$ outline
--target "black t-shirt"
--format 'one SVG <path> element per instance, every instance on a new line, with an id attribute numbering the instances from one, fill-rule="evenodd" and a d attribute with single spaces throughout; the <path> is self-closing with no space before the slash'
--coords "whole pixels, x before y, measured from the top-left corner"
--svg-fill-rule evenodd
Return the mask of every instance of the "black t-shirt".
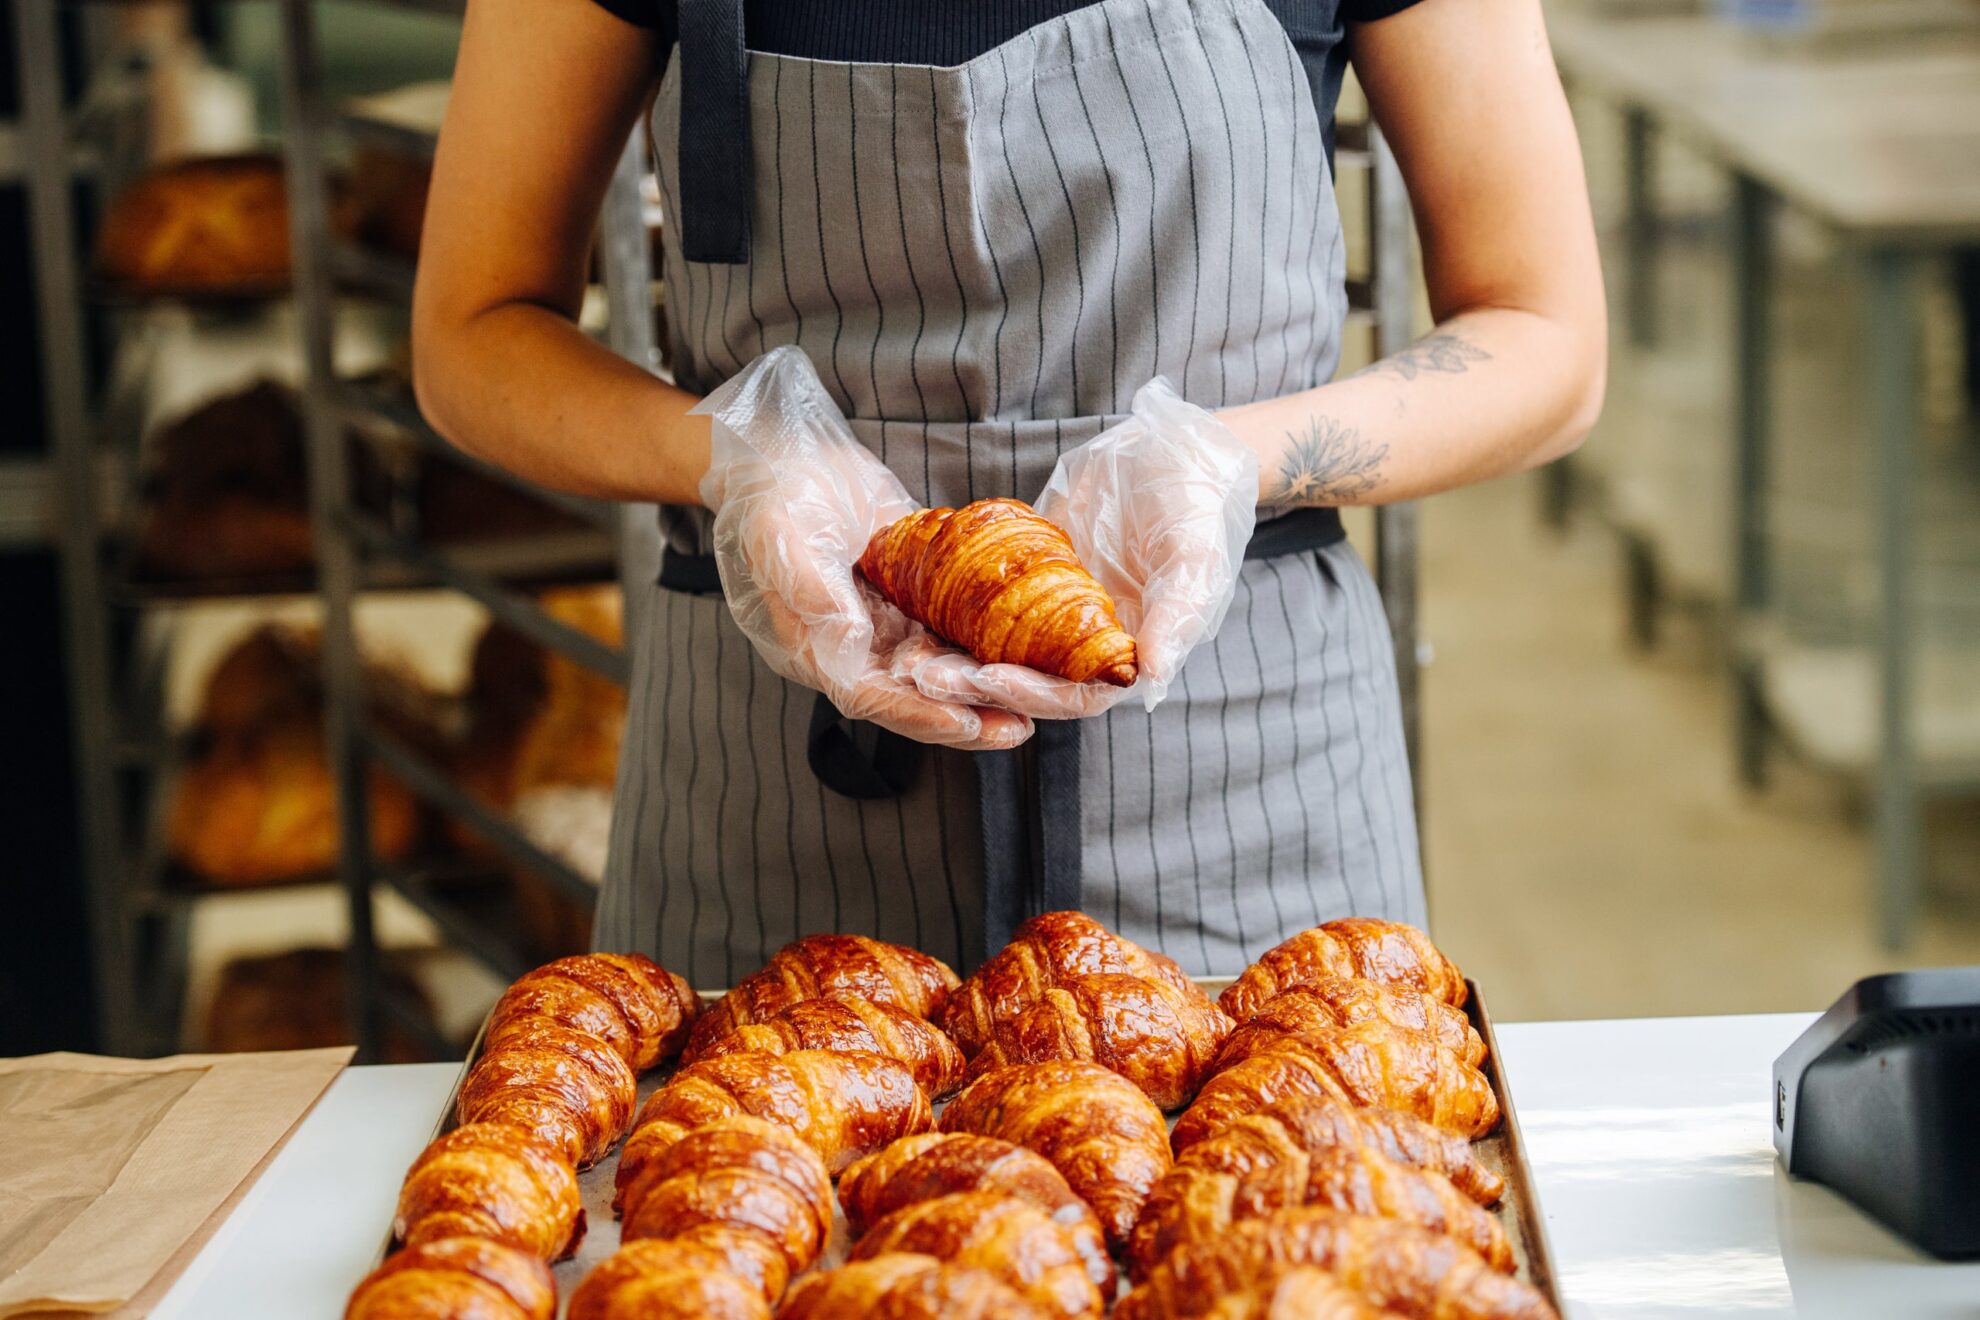
<path id="1" fill-rule="evenodd" d="M 745 0 L 745 36 L 749 49 L 797 57 L 835 61 L 950 66 L 961 64 L 1053 17 L 1084 7 L 1093 0 L 801 0 Z M 1265 0 L 1288 33 L 1303 62 L 1329 144 L 1333 137 L 1333 117 L 1346 64 L 1344 24 L 1389 17 L 1420 0 Z M 608 11 L 636 25 L 655 29 L 664 48 L 671 48 L 675 37 L 677 0 L 595 0 Z"/>

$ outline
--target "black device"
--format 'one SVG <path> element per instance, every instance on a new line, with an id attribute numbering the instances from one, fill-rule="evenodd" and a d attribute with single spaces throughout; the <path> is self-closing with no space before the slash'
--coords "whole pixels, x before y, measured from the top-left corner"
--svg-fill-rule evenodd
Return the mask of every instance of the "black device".
<path id="1" fill-rule="evenodd" d="M 1980 1257 L 1980 966 L 1877 975 L 1857 982 L 1775 1061 L 1772 1106 L 1775 1146 L 1788 1173 L 1821 1182 L 1923 1249 L 1942 1258 Z"/>

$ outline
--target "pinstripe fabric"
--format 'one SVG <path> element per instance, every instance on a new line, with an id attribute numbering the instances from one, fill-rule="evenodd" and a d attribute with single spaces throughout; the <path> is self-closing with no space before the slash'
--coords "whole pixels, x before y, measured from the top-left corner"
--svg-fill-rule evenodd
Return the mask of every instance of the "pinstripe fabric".
<path id="1" fill-rule="evenodd" d="M 753 54 L 749 82 L 757 184 L 750 263 L 707 267 L 668 253 L 669 312 L 682 382 L 706 391 L 769 346 L 800 345 L 867 444 L 928 504 L 1039 493 L 1059 453 L 1114 422 L 1139 384 L 1165 373 L 1190 400 L 1211 408 L 1308 387 L 1332 376 L 1344 303 L 1341 233 L 1316 112 L 1294 49 L 1262 0 L 1100 0 L 953 68 L 838 63 Z M 1081 727 L 1081 811 L 1086 907 L 1201 973 L 1230 972 L 1296 927 L 1347 911 L 1420 918 L 1420 883 L 1389 641 L 1371 580 L 1348 547 L 1246 564 L 1223 632 L 1192 657 L 1170 701 L 1152 715 L 1124 708 Z M 872 932 L 968 965 L 980 942 L 982 897 L 975 777 L 967 757 L 939 751 L 903 798 L 860 802 L 821 789 L 803 759 L 810 700 L 761 666 L 717 599 L 663 594 L 636 662 L 633 723 L 597 936 L 601 945 L 643 948 L 706 985 L 734 979 L 788 937 L 822 928 Z M 678 61 L 671 62 L 653 112 L 663 199 L 678 215 Z M 705 553 L 708 519 L 700 510 L 667 509 L 663 528 L 676 550 Z"/>

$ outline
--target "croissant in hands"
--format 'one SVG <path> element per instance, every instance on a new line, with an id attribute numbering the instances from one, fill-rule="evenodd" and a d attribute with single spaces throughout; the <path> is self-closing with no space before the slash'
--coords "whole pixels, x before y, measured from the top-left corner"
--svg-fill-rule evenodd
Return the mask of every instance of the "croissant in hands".
<path id="1" fill-rule="evenodd" d="M 940 1124 L 944 1132 L 971 1132 L 1023 1144 L 1045 1157 L 1094 1211 L 1111 1246 L 1123 1246 L 1147 1196 L 1172 1163 L 1162 1114 L 1140 1090 L 1108 1069 L 1086 1062 L 1052 1062 L 999 1067 L 974 1081 L 945 1108 Z"/>
<path id="2" fill-rule="evenodd" d="M 1002 1139 L 966 1133 L 937 1132 L 905 1137 L 847 1167 L 839 1182 L 838 1194 L 852 1232 L 859 1233 L 887 1215 L 918 1203 L 962 1192 L 988 1192 L 1029 1202 L 1043 1211 L 1068 1234 L 1101 1298 L 1113 1297 L 1117 1275 L 1099 1221 L 1052 1164 L 1032 1150 Z"/>
<path id="3" fill-rule="evenodd" d="M 402 1187 L 393 1228 L 395 1239 L 410 1246 L 445 1237 L 474 1236 L 501 1242 L 549 1261 L 572 1255 L 584 1233 L 584 1216 L 575 1171 L 560 1153 L 519 1128 L 505 1124 L 473 1123 L 458 1127 L 435 1140 L 413 1162 Z"/>
<path id="4" fill-rule="evenodd" d="M 548 1267 L 533 1254 L 480 1237 L 448 1237 L 409 1246 L 391 1255 L 358 1284 L 348 1301 L 344 1320 L 455 1320 L 470 1316 L 482 1320 L 553 1320 L 557 1308 L 554 1283 Z"/>
<path id="5" fill-rule="evenodd" d="M 720 1056 L 688 1066 L 648 1098 L 621 1153 L 616 1178 L 615 1208 L 626 1210 L 626 1197 L 650 1164 L 695 1128 L 723 1119 L 747 1113 L 786 1128 L 817 1151 L 832 1172 L 902 1136 L 927 1131 L 931 1125 L 930 1103 L 905 1065 L 883 1056 L 804 1050 L 782 1056 L 742 1054 Z"/>
<path id="6" fill-rule="evenodd" d="M 1482 1136 L 1498 1124 L 1499 1104 L 1485 1076 L 1424 1034 L 1402 1029 L 1376 1018 L 1347 1027 L 1279 1037 L 1264 1043 L 1252 1055 L 1232 1062 L 1228 1047 L 1215 1073 L 1174 1126 L 1171 1143 L 1178 1154 L 1242 1117 L 1293 1094 L 1331 1094 L 1357 1105 L 1391 1108 L 1466 1137 Z"/>
<path id="7" fill-rule="evenodd" d="M 1019 500 L 981 499 L 959 509 L 939 508 L 916 511 L 876 533 L 859 560 L 860 571 L 902 612 L 986 663 L 1018 664 L 1074 682 L 1097 680 L 1118 687 L 1131 687 L 1138 673 L 1134 638 L 1120 626 L 1113 600 L 1080 562 L 1066 533 Z"/>
<path id="8" fill-rule="evenodd" d="M 485 1121 L 511 1123 L 535 1135 L 581 1169 L 607 1154 L 623 1132 L 636 1102 L 636 1078 L 620 1053 L 600 1038 L 537 1015 L 516 1019 L 495 1046 L 487 1049 L 463 1081 L 456 1113 L 461 1124 Z"/>
<path id="9" fill-rule="evenodd" d="M 1232 1168 L 1227 1162 L 1192 1158 L 1223 1140 L 1219 1136 L 1192 1148 L 1154 1190 L 1134 1230 L 1130 1245 L 1134 1278 L 1141 1279 L 1179 1244 L 1213 1238 L 1235 1223 L 1290 1206 L 1318 1205 L 1406 1222 L 1455 1237 L 1502 1271 L 1514 1268 L 1510 1244 L 1499 1221 L 1438 1174 L 1409 1167 L 1368 1149 L 1336 1146 L 1284 1160 Z"/>
<path id="10" fill-rule="evenodd" d="M 972 1077 L 1006 1064 L 1078 1059 L 1097 1063 L 1135 1083 L 1160 1109 L 1173 1110 L 1186 1105 L 1208 1072 L 1231 1021 L 1204 997 L 1185 995 L 1163 981 L 1124 974 L 1086 976 L 1046 990 L 1038 1000 L 997 1024 L 995 1036 L 971 1063 Z"/>
<path id="11" fill-rule="evenodd" d="M 1180 1246 L 1116 1307 L 1115 1320 L 1186 1320 L 1213 1315 L 1225 1298 L 1271 1286 L 1295 1268 L 1315 1266 L 1378 1306 L 1415 1320 L 1559 1320 L 1546 1299 L 1528 1284 L 1498 1270 L 1454 1238 L 1391 1219 L 1367 1217 L 1321 1207 L 1301 1207 L 1238 1223 L 1215 1237 Z"/>
<path id="12" fill-rule="evenodd" d="M 1279 991 L 1332 978 L 1357 978 L 1420 991 L 1455 1007 L 1464 1005 L 1469 990 L 1459 969 L 1437 949 L 1424 932 L 1410 925 L 1370 918 L 1344 918 L 1298 933 L 1266 953 L 1225 990 L 1219 1001 L 1225 1012 L 1242 1024 Z"/>
<path id="13" fill-rule="evenodd" d="M 789 1279 L 817 1261 L 831 1231 L 833 1207 L 830 1179 L 820 1155 L 787 1129 L 751 1116 L 735 1116 L 700 1126 L 637 1167 L 632 1177 L 621 1182 L 622 1241 L 658 1238 L 696 1241 L 725 1253 L 727 1271 L 748 1278 L 769 1301 L 781 1296 Z"/>
<path id="14" fill-rule="evenodd" d="M 862 1260 L 893 1252 L 923 1253 L 954 1265 L 981 1269 L 1000 1279 L 1047 1313 L 1072 1320 L 1101 1314 L 1104 1302 L 1069 1231 L 1029 1201 L 993 1192 L 959 1192 L 906 1206 L 882 1218 L 852 1247 L 851 1260 Z"/>
<path id="15" fill-rule="evenodd" d="M 855 997 L 839 999 L 813 999 L 797 1002 L 766 1022 L 742 1026 L 710 1043 L 696 1058 L 747 1052 L 781 1055 L 798 1050 L 822 1049 L 838 1052 L 866 1052 L 884 1055 L 907 1065 L 930 1098 L 943 1099 L 961 1085 L 966 1061 L 954 1043 L 934 1025 L 900 1008 Z"/>
<path id="16" fill-rule="evenodd" d="M 1228 1061 L 1245 1057 L 1275 1038 L 1321 1029 L 1349 1027 L 1373 1017 L 1400 1028 L 1428 1034 L 1474 1068 L 1483 1063 L 1486 1052 L 1484 1042 L 1463 1011 L 1425 993 L 1361 979 L 1333 978 L 1293 987 L 1274 996 L 1234 1030 L 1221 1048 Z"/>
<path id="17" fill-rule="evenodd" d="M 931 1256 L 911 1253 L 889 1253 L 812 1275 L 799 1284 L 778 1314 L 779 1320 L 1051 1320 L 1051 1316 L 995 1276 L 983 1270 L 945 1263 Z"/>
<path id="18" fill-rule="evenodd" d="M 933 1019 L 960 978 L 945 963 L 917 950 L 857 935 L 821 934 L 806 936 L 783 947 L 762 969 L 745 978 L 698 1018 L 690 1035 L 688 1058 L 705 1058 L 715 1040 L 749 1024 L 766 1022 L 802 1000 L 854 997 L 899 1008 L 917 1017 Z"/>
<path id="19" fill-rule="evenodd" d="M 759 1288 L 731 1271 L 721 1250 L 693 1242 L 643 1240 L 626 1243 L 620 1250 L 590 1271 L 571 1295 L 566 1320 L 769 1320 L 771 1312 Z"/>
<path id="20" fill-rule="evenodd" d="M 494 1048 L 521 1022 L 542 1016 L 611 1044 L 635 1073 L 643 1072 L 679 1052 L 701 1005 L 686 981 L 638 954 L 591 954 L 559 959 L 529 972 L 510 986 L 492 1009 L 484 1048 Z"/>
<path id="21" fill-rule="evenodd" d="M 1215 1014 L 1215 1006 L 1173 961 L 1112 932 L 1082 912 L 1069 910 L 1044 913 L 1028 919 L 1017 928 L 1010 943 L 985 963 L 950 996 L 937 1021 L 971 1059 L 994 1039 L 998 1026 L 1042 998 L 1048 990 L 1089 976 L 1125 974 L 1163 982 L 1204 1015 Z"/>

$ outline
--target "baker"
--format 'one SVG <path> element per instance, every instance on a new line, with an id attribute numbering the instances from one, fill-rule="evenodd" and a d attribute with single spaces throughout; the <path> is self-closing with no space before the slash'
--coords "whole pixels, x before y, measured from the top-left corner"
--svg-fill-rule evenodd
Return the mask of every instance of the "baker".
<path id="1" fill-rule="evenodd" d="M 820 929 L 870 933 L 970 966 L 1030 909 L 1076 904 L 1199 974 L 1229 974 L 1295 929 L 1350 912 L 1421 922 L 1424 900 L 1391 644 L 1372 578 L 1342 536 L 1338 507 L 1415 498 L 1536 465 L 1571 450 L 1591 427 L 1604 388 L 1605 308 L 1578 147 L 1535 0 L 471 0 L 433 176 L 415 304 L 415 370 L 422 409 L 450 441 L 548 487 L 661 505 L 667 558 L 636 638 L 628 731 L 596 938 L 601 947 L 642 950 L 704 985 L 731 984 L 787 939 Z M 1105 437 L 1158 375 L 1256 454 L 1258 523 L 1221 628 L 1187 655 L 1163 704 L 1056 722 L 929 696 L 880 669 L 830 703 L 766 665 L 725 604 L 709 531 L 710 422 L 695 403 L 770 349 L 800 347 L 861 443 L 923 504 L 1039 494 L 1063 454 Z M 1331 170 L 1334 105 L 1350 61 L 1400 164 L 1414 204 L 1435 330 L 1410 348 L 1337 381 L 1345 312 L 1343 241 Z M 629 129 L 647 115 L 668 228 L 666 317 L 677 383 L 665 383 L 593 343 L 575 326 L 600 200 Z M 751 518 L 796 517 L 769 500 Z"/>

